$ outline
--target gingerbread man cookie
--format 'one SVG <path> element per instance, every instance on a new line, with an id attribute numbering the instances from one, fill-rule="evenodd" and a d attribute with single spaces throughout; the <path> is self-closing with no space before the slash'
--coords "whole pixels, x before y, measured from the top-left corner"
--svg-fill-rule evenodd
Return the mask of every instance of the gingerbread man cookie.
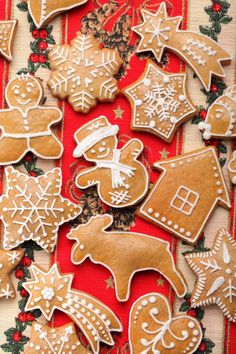
<path id="1" fill-rule="evenodd" d="M 168 17 L 166 7 L 166 3 L 162 2 L 157 12 L 153 13 L 146 10 L 141 10 L 143 21 L 142 23 L 132 28 L 141 38 L 137 51 L 139 53 L 148 51 L 152 51 L 158 62 L 160 62 L 165 49 L 172 51 L 189 65 L 195 72 L 198 76 L 206 90 L 210 91 L 211 79 L 213 74 L 220 78 L 225 76 L 222 66 L 229 64 L 231 60 L 231 56 L 219 46 L 217 42 L 206 36 L 201 34 L 179 29 L 180 24 L 182 20 L 182 16 L 174 17 Z"/>
<path id="2" fill-rule="evenodd" d="M 62 99 L 67 99 L 75 111 L 86 113 L 96 106 L 98 100 L 104 102 L 113 101 L 118 93 L 117 81 L 113 76 L 117 73 L 123 62 L 117 50 L 110 49 L 106 48 L 100 49 L 99 44 L 93 35 L 78 33 L 76 37 L 72 40 L 70 45 L 55 45 L 49 54 L 49 58 L 52 71 L 51 77 L 48 83 L 50 89 L 53 95 Z"/>
<path id="3" fill-rule="evenodd" d="M 43 97 L 43 93 L 42 86 L 39 80 L 33 76 L 28 74 L 22 74 L 8 83 L 6 90 L 6 100 L 10 108 L 0 110 L 0 127 L 1 131 L 0 142 L 0 164 L 3 165 L 19 162 L 28 151 L 32 151 L 37 156 L 46 159 L 56 159 L 61 157 L 63 150 L 63 145 L 51 130 L 51 126 L 61 121 L 62 117 L 62 113 L 57 107 L 43 107 L 39 105 Z"/>
<path id="4" fill-rule="evenodd" d="M 196 110 L 189 96 L 187 89 L 186 74 L 170 74 L 159 67 L 150 60 L 148 59 L 144 72 L 137 81 L 124 90 L 124 93 L 128 98 L 131 104 L 132 110 L 131 130 L 137 130 L 146 131 L 154 134 L 166 141 L 170 143 L 173 138 L 174 134 L 179 126 L 192 117 Z"/>
<path id="5" fill-rule="evenodd" d="M 5 168 L 7 188 L 5 193 L 0 198 L 0 219 L 2 219 L 4 225 L 3 244 L 4 249 L 8 250 L 16 247 L 23 242 L 31 239 L 48 252 L 52 252 L 56 244 L 58 230 L 60 225 L 77 217 L 81 211 L 80 207 L 72 203 L 67 199 L 61 196 L 62 175 L 60 169 L 56 168 L 36 178 L 28 176 L 10 167 Z"/>
<path id="6" fill-rule="evenodd" d="M 170 251 L 170 247 L 169 243 L 157 238 L 142 234 L 127 232 L 109 232 L 105 230 L 110 227 L 113 222 L 113 217 L 107 214 L 94 216 L 90 219 L 88 223 L 80 225 L 71 231 L 67 236 L 68 238 L 76 241 L 71 254 L 72 263 L 77 264 L 81 264 L 86 258 L 90 258 L 94 263 L 102 265 L 110 270 L 114 278 L 115 284 L 116 296 L 119 301 L 128 301 L 130 294 L 130 288 L 132 279 L 136 272 L 148 270 L 154 270 L 160 273 L 167 278 L 179 297 L 183 297 L 187 291 L 185 282 L 180 272 L 175 266 L 174 260 Z M 112 257 L 110 256 L 112 251 Z"/>
<path id="7" fill-rule="evenodd" d="M 73 274 L 66 274 L 62 275 L 57 264 L 54 264 L 48 272 L 42 270 L 35 266 L 31 266 L 33 279 L 23 283 L 24 288 L 28 291 L 30 295 L 25 308 L 26 311 L 32 311 L 36 309 L 40 309 L 42 313 L 49 322 L 53 315 L 55 309 L 63 312 L 68 315 L 79 328 L 80 328 L 87 339 L 92 349 L 94 354 L 99 354 L 100 342 L 106 343 L 108 345 L 113 345 L 114 342 L 110 333 L 114 331 L 122 332 L 122 327 L 120 322 L 113 312 L 106 306 L 95 298 L 83 292 L 71 288 L 73 278 Z"/>
<path id="8" fill-rule="evenodd" d="M 232 154 L 232 157 L 229 162 L 228 165 L 229 176 L 232 183 L 235 184 L 236 184 L 236 150 L 234 150 Z"/>
<path id="9" fill-rule="evenodd" d="M 10 277 L 10 273 L 17 267 L 23 257 L 24 253 L 24 251 L 20 249 L 18 250 L 10 251 L 0 250 L 0 300 L 3 299 L 15 298 L 16 294 Z"/>
<path id="10" fill-rule="evenodd" d="M 232 236 L 224 229 L 218 231 L 215 239 L 213 248 L 210 250 L 212 251 L 193 253 L 185 255 L 186 261 L 197 277 L 197 281 L 194 288 L 191 299 L 191 307 L 200 307 L 215 304 L 219 306 L 225 316 L 231 321 L 236 322 L 236 243 Z"/>
<path id="11" fill-rule="evenodd" d="M 171 310 L 171 306 L 167 298 L 160 294 L 156 293 L 150 293 L 139 298 L 132 306 L 130 314 L 129 327 L 129 341 L 131 350 L 131 354 L 138 354 L 142 353 L 153 354 L 192 354 L 196 351 L 202 339 L 202 332 L 200 324 L 195 318 L 185 315 L 180 315 L 172 316 Z"/>
<path id="12" fill-rule="evenodd" d="M 116 125 L 111 125 L 105 116 L 100 116 L 81 127 L 74 135 L 77 145 L 74 151 L 74 157 L 79 157 L 83 155 L 89 161 L 93 162 L 96 166 L 91 168 L 87 168 L 78 174 L 76 181 L 77 187 L 83 189 L 93 185 L 97 185 L 100 198 L 107 204 L 113 207 L 119 208 L 133 205 L 143 198 L 147 192 L 148 188 L 148 175 L 144 165 L 137 160 L 143 149 L 143 145 L 141 141 L 137 139 L 133 139 L 126 143 L 121 150 L 117 149 L 118 140 L 116 136 L 120 127 Z"/>
<path id="13" fill-rule="evenodd" d="M 217 99 L 213 103 L 208 110 L 207 115 L 205 121 L 199 123 L 198 125 L 199 129 L 204 131 L 203 138 L 207 140 L 211 138 L 235 138 L 236 136 L 236 85 L 232 85 L 234 86 L 229 87 L 225 90 L 225 94 L 224 94 Z"/>
<path id="14" fill-rule="evenodd" d="M 4 21 L 0 21 L 0 55 L 7 60 L 10 61 L 12 60 L 13 43 L 14 37 L 15 34 L 18 21 L 16 20 L 2 20 Z"/>

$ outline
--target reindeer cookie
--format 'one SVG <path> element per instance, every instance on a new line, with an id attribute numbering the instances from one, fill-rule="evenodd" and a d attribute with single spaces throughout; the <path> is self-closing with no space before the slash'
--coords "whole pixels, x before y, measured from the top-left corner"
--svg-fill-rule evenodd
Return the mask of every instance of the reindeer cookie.
<path id="1" fill-rule="evenodd" d="M 39 105 L 43 97 L 43 92 L 41 84 L 39 80 L 33 76 L 28 74 L 26 75 L 22 74 L 9 82 L 6 89 L 6 100 L 10 108 L 8 109 L 0 110 L 0 127 L 1 131 L 0 142 L 0 164 L 2 165 L 15 163 L 21 160 L 28 151 L 32 151 L 37 156 L 46 159 L 56 159 L 61 157 L 63 150 L 63 146 L 51 130 L 51 126 L 61 121 L 62 117 L 62 113 L 57 107 L 41 107 Z"/>
<path id="2" fill-rule="evenodd" d="M 91 168 L 87 168 L 78 174 L 76 181 L 76 185 L 82 189 L 87 188 L 93 185 L 98 185 L 98 193 L 103 202 L 113 207 L 119 208 L 133 205 L 143 198 L 147 192 L 149 179 L 144 165 L 137 160 L 143 149 L 143 145 L 141 141 L 137 139 L 133 139 L 126 143 L 121 150 L 117 149 L 118 140 L 116 136 L 120 127 L 116 125 L 111 125 L 105 116 L 100 116 L 81 127 L 74 135 L 76 141 L 78 145 L 74 151 L 74 157 L 79 157 L 83 155 L 89 161 L 93 162 L 96 166 Z"/>
<path id="3" fill-rule="evenodd" d="M 160 239 L 142 234 L 127 232 L 107 232 L 106 230 L 112 224 L 113 220 L 111 215 L 106 214 L 94 216 L 90 219 L 88 223 L 80 225 L 66 236 L 77 241 L 72 250 L 72 263 L 77 264 L 81 264 L 86 258 L 90 258 L 95 264 L 100 264 L 109 269 L 113 276 L 115 283 L 116 296 L 119 301 L 128 301 L 130 294 L 130 287 L 132 279 L 135 273 L 146 270 L 154 270 L 160 273 L 167 278 L 179 297 L 183 297 L 187 291 L 185 282 L 180 272 L 175 266 L 174 260 L 170 250 L 169 243 Z"/>

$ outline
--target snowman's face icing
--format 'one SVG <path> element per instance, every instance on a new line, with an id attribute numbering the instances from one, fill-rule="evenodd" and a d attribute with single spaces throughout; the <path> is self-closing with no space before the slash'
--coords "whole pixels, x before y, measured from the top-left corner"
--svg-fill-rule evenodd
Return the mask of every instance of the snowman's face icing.
<path id="1" fill-rule="evenodd" d="M 116 148 L 116 141 L 115 137 L 109 137 L 100 141 L 94 145 L 88 150 L 85 152 L 86 159 L 93 161 L 94 160 L 102 160 L 111 159 L 111 157 L 115 148 Z"/>
<path id="2" fill-rule="evenodd" d="M 32 76 L 27 75 L 23 75 L 9 82 L 6 91 L 6 98 L 8 103 L 10 107 L 17 107 L 23 110 L 25 110 L 30 107 L 36 106 L 40 103 L 43 94 L 41 86 L 38 80 Z"/>

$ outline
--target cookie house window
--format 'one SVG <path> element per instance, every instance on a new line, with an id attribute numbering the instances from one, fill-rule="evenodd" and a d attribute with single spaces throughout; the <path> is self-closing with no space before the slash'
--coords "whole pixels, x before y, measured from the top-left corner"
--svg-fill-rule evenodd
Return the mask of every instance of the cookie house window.
<path id="1" fill-rule="evenodd" d="M 180 186 L 171 202 L 171 206 L 186 215 L 191 215 L 193 210 L 195 207 L 199 199 L 199 194 L 191 190 L 187 187 L 183 186 Z"/>

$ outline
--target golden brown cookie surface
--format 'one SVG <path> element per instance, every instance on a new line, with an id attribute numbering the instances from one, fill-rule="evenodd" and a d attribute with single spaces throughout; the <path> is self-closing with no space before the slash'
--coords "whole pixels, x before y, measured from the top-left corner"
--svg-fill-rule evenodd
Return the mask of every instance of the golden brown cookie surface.
<path id="1" fill-rule="evenodd" d="M 18 20 L 2 20 L 4 21 L 0 21 L 0 55 L 4 58 L 10 61 L 12 60 L 13 42 L 17 24 Z"/>

